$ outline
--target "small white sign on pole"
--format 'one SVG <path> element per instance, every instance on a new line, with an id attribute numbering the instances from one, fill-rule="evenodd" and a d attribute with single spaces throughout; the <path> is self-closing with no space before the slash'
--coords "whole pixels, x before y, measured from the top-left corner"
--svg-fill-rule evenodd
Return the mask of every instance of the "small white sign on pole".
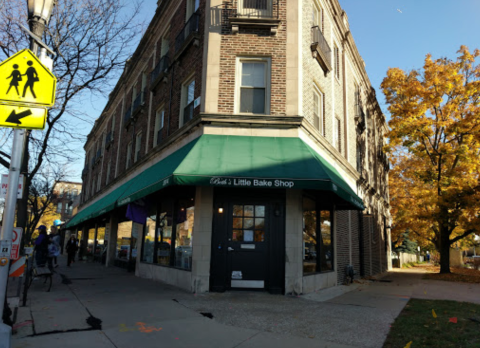
<path id="1" fill-rule="evenodd" d="M 8 185 L 8 174 L 2 174 L 1 179 L 1 183 L 0 198 L 5 198 L 6 196 Z M 23 194 L 24 181 L 24 177 L 23 174 L 20 174 L 19 177 L 18 190 L 17 195 L 17 199 L 21 199 Z"/>

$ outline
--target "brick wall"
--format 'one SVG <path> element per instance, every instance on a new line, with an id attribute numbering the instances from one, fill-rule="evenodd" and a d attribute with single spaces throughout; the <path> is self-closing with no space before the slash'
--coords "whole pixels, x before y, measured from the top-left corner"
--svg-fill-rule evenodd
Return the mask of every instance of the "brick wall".
<path id="1" fill-rule="evenodd" d="M 337 224 L 336 231 L 336 260 L 338 280 L 338 284 L 343 284 L 345 281 L 345 270 L 346 266 L 350 264 L 350 235 L 351 231 L 349 225 L 349 211 L 336 211 L 336 220 Z"/>
<path id="2" fill-rule="evenodd" d="M 85 147 L 86 151 L 95 156 L 97 141 L 101 141 L 103 146 L 103 132 L 108 133 L 111 129 L 111 117 L 115 117 L 115 129 L 113 142 L 109 148 L 104 150 L 102 160 L 91 169 L 89 157 L 89 170 L 87 175 L 83 178 L 84 184 L 90 187 L 88 196 L 83 198 L 89 199 L 97 193 L 97 185 L 98 175 L 101 175 L 101 189 L 106 186 L 108 162 L 111 163 L 109 182 L 122 175 L 126 170 L 128 143 L 132 142 L 131 164 L 134 160 L 136 135 L 141 131 L 142 135 L 139 160 L 145 155 L 146 151 L 153 148 L 156 112 L 162 105 L 165 109 L 165 116 L 162 140 L 179 129 L 182 92 L 182 86 L 191 75 L 195 78 L 195 98 L 200 97 L 202 81 L 202 57 L 204 40 L 205 16 L 205 0 L 201 0 L 198 12 L 199 17 L 198 45 L 190 44 L 179 57 L 175 49 L 175 39 L 184 27 L 186 22 L 186 0 L 179 3 L 175 1 L 164 1 L 159 9 L 147 32 L 148 37 L 129 61 L 111 97 L 108 106 L 97 121 Z M 150 74 L 160 59 L 161 39 L 168 32 L 170 66 L 166 76 L 166 83 L 161 82 L 150 92 Z M 137 95 L 142 91 L 142 75 L 146 72 L 146 91 L 144 103 L 134 121 L 127 126 L 123 123 L 126 111 L 132 106 L 132 90 L 136 83 Z M 200 108 L 195 108 L 194 116 L 198 115 Z M 93 194 L 91 187 L 95 181 Z"/>
<path id="3" fill-rule="evenodd" d="M 228 16 L 232 13 L 228 10 L 223 11 L 222 20 L 222 30 L 220 60 L 220 78 L 218 112 L 230 114 L 234 113 L 235 80 L 236 78 L 236 58 L 244 56 L 255 57 L 271 57 L 271 87 L 270 114 L 275 115 L 285 115 L 286 111 L 286 35 L 287 25 L 285 21 L 286 17 L 286 0 L 279 0 L 279 16 L 282 21 L 276 35 L 272 35 L 269 29 L 241 27 L 238 34 L 232 34 L 232 29 L 228 21 Z M 224 1 L 225 8 L 231 9 L 236 8 L 236 1 Z"/>

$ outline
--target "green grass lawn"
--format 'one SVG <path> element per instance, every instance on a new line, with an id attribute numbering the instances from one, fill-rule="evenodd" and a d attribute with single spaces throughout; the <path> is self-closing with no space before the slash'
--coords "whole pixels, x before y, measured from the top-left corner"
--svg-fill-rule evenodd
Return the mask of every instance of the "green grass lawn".
<path id="1" fill-rule="evenodd" d="M 392 325 L 390 332 L 384 345 L 384 348 L 405 348 L 410 341 L 412 342 L 409 348 L 418 348 L 422 347 L 437 348 L 480 348 L 480 310 L 480 305 L 463 302 L 436 300 L 427 300 L 411 299 Z M 450 318 L 457 318 L 457 323 L 450 322 Z M 437 318 L 433 317 L 432 308 L 435 312 Z M 471 318 L 478 320 L 473 322 Z"/>

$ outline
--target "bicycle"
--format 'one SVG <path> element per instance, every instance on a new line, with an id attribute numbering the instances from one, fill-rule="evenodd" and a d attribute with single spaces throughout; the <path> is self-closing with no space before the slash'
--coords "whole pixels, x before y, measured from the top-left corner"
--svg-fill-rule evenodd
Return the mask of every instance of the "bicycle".
<path id="1" fill-rule="evenodd" d="M 32 254 L 33 263 L 31 268 L 27 270 L 28 278 L 26 281 L 28 282 L 27 289 L 31 286 L 34 280 L 42 277 L 46 279 L 43 282 L 45 289 L 46 287 L 46 292 L 50 292 L 53 280 L 53 267 L 49 264 L 44 267 L 37 267 L 35 258 Z"/>

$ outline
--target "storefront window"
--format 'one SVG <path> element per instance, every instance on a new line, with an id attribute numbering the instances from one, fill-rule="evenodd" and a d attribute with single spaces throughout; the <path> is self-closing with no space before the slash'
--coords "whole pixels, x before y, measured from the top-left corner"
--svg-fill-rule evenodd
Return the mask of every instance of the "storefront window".
<path id="1" fill-rule="evenodd" d="M 103 253 L 105 245 L 105 227 L 99 227 L 97 228 L 96 245 L 94 253 L 95 256 L 101 256 Z"/>
<path id="2" fill-rule="evenodd" d="M 95 228 L 92 228 L 88 230 L 88 234 L 87 249 L 86 256 L 90 256 L 93 255 L 93 251 L 95 238 Z"/>
<path id="3" fill-rule="evenodd" d="M 303 274 L 309 274 L 317 272 L 317 241 L 316 237 L 317 223 L 317 218 L 316 205 L 314 200 L 307 198 L 303 198 L 303 226 L 304 224 L 303 233 Z"/>
<path id="4" fill-rule="evenodd" d="M 194 221 L 194 208 L 193 201 L 184 200 L 179 202 L 177 206 L 178 208 L 177 216 L 175 250 L 175 266 L 179 268 L 191 270 L 192 262 L 192 237 Z"/>
<path id="5" fill-rule="evenodd" d="M 142 262 L 151 263 L 167 266 L 171 266 L 182 269 L 191 270 L 192 266 L 192 242 L 194 226 L 194 197 L 189 198 L 165 199 L 158 203 L 158 211 L 156 215 L 154 209 L 150 210 L 144 235 Z"/>
<path id="6" fill-rule="evenodd" d="M 154 257 L 155 232 L 156 224 L 156 214 L 148 217 L 147 218 L 144 235 L 143 252 L 143 256 L 142 261 L 149 263 L 153 263 Z"/>
<path id="7" fill-rule="evenodd" d="M 333 254 L 332 231 L 332 215 L 330 210 L 321 210 L 313 199 L 305 197 L 303 200 L 303 261 L 303 269 L 304 275 L 321 272 L 333 271 Z"/>
<path id="8" fill-rule="evenodd" d="M 130 259 L 131 246 L 132 226 L 132 221 L 128 221 L 124 222 L 118 224 L 117 238 L 116 245 L 116 258 L 120 260 L 127 261 Z"/>
<path id="9" fill-rule="evenodd" d="M 171 253 L 172 236 L 173 222 L 173 209 L 172 202 L 168 201 L 166 202 L 162 202 L 160 209 L 158 229 L 157 232 L 157 243 L 156 247 L 157 263 L 163 265 L 170 265 Z"/>

